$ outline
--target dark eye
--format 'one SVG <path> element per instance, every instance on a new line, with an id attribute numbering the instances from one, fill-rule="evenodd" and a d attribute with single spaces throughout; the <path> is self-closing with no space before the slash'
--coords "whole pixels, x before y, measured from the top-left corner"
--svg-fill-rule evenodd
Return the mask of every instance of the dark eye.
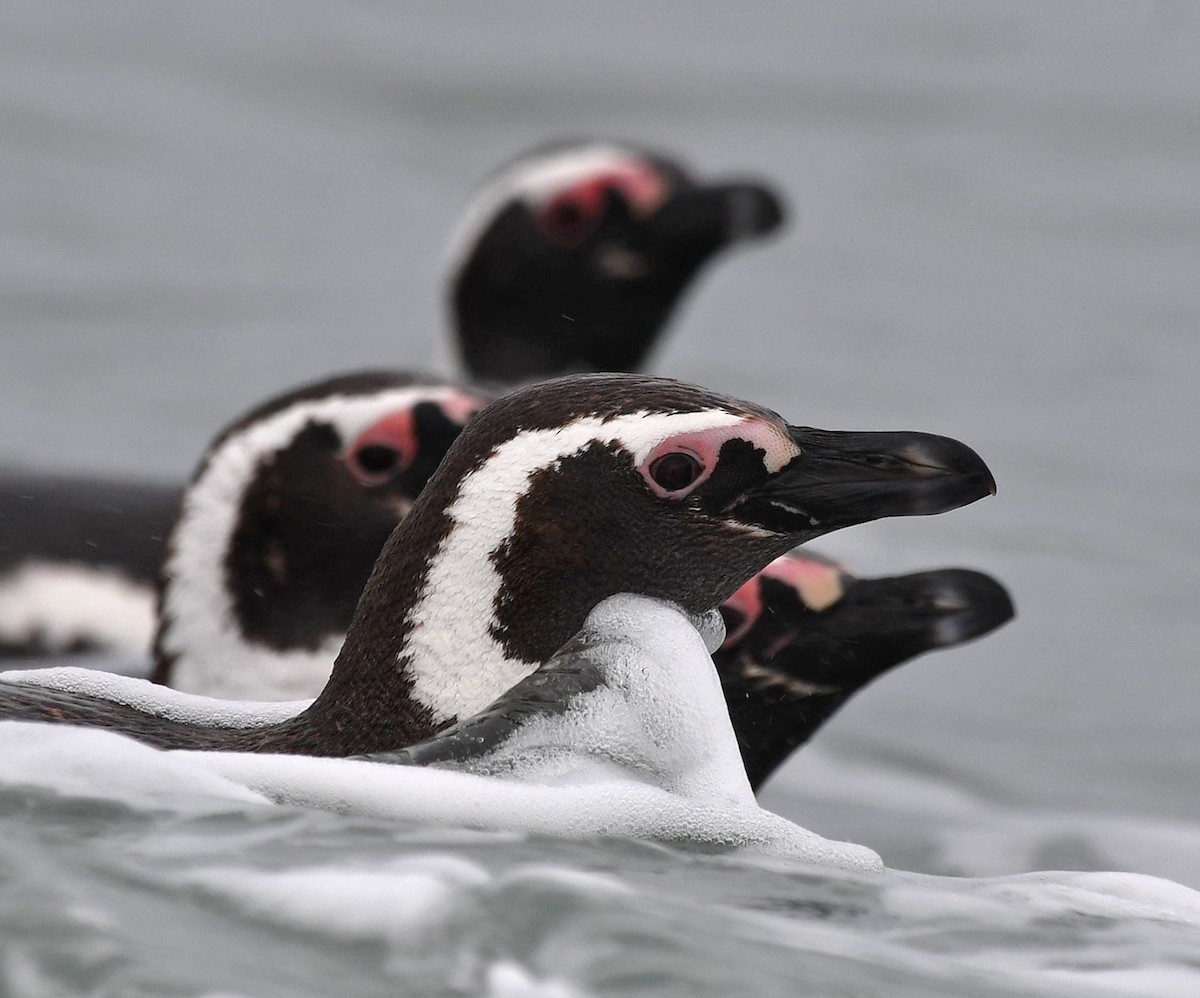
<path id="1" fill-rule="evenodd" d="M 559 234 L 569 236 L 582 229 L 585 217 L 584 213 L 580 205 L 570 200 L 562 200 L 550 206 L 547 212 L 547 223 Z"/>
<path id="2" fill-rule="evenodd" d="M 361 447 L 354 455 L 353 459 L 360 469 L 372 478 L 383 478 L 394 469 L 399 462 L 400 454 L 396 449 L 380 444 L 372 444 Z"/>
<path id="3" fill-rule="evenodd" d="M 601 213 L 601 204 L 577 192 L 567 192 L 553 200 L 543 212 L 542 221 L 543 231 L 553 240 L 564 245 L 573 245 L 583 240 L 599 221 Z"/>
<path id="4" fill-rule="evenodd" d="M 676 492 L 686 488 L 697 480 L 703 471 L 701 463 L 693 455 L 683 452 L 671 452 L 655 459 L 648 468 L 650 476 L 654 482 L 667 492 Z"/>

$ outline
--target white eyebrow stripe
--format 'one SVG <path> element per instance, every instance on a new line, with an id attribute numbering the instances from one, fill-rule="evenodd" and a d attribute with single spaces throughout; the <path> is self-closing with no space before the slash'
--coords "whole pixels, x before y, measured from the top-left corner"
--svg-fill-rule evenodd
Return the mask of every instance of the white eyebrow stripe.
<path id="1" fill-rule="evenodd" d="M 447 245 L 445 256 L 448 273 L 454 275 L 461 269 L 485 230 L 505 205 L 516 199 L 535 206 L 574 181 L 595 174 L 608 171 L 623 164 L 646 162 L 645 156 L 635 150 L 608 143 L 595 143 L 568 150 L 550 150 L 539 156 L 521 159 L 495 176 L 481 188 L 464 211 Z"/>

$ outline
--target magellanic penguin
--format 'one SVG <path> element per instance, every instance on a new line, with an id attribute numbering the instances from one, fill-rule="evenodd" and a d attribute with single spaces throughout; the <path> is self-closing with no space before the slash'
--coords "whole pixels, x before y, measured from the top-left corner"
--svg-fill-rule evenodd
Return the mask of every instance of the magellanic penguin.
<path id="1" fill-rule="evenodd" d="M 176 515 L 181 490 L 175 485 L 90 476 L 58 475 L 11 467 L 0 469 L 0 659 L 104 649 L 135 661 L 145 656 L 154 627 L 154 581 L 162 556 L 165 540 Z"/>
<path id="2" fill-rule="evenodd" d="M 465 369 L 475 378 L 512 383 L 577 371 L 637 371 L 641 368 L 674 309 L 701 269 L 727 248 L 778 230 L 786 212 L 778 195 L 758 180 L 711 181 L 698 177 L 676 159 L 627 144 L 611 142 L 560 142 L 521 156 L 488 180 L 468 209 L 452 241 L 449 288 L 453 327 Z"/>
<path id="3" fill-rule="evenodd" d="M 182 513 L 173 529 L 161 580 L 155 680 L 185 692 L 258 701 L 314 698 L 324 686 L 373 563 L 392 528 L 405 514 L 470 415 L 486 403 L 475 390 L 399 372 L 372 371 L 345 375 L 298 388 L 260 406 L 217 434 L 184 496 Z M 991 630 L 1011 616 L 1011 605 L 1001 585 L 977 573 L 955 569 L 883 579 L 856 579 L 847 569 L 804 549 L 773 561 L 721 606 L 730 634 L 715 656 L 750 775 L 756 786 L 873 676 L 925 651 L 948 647 Z"/>
<path id="4" fill-rule="evenodd" d="M 881 517 L 941 513 L 994 493 L 994 481 L 984 462 L 963 443 L 929 434 L 834 432 L 791 426 L 769 410 L 674 381 L 629 375 L 593 375 L 561 379 L 519 390 L 491 404 L 470 421 L 386 545 L 366 586 L 327 685 L 305 712 L 277 724 L 237 729 L 183 723 L 108 701 L 22 684 L 5 684 L 0 700 L 0 717 L 97 725 L 164 747 L 346 755 L 392 750 L 423 739 L 485 707 L 552 657 L 580 628 L 589 611 L 610 595 L 628 592 L 672 601 L 694 615 L 716 608 L 759 570 L 797 544 L 836 529 Z"/>
<path id="5" fill-rule="evenodd" d="M 182 690 L 219 697 L 265 700 L 313 697 L 323 688 L 374 562 L 397 522 L 404 517 L 468 419 L 491 399 L 481 391 L 403 372 L 368 371 L 334 377 L 285 393 L 254 409 L 222 431 L 211 444 L 185 492 L 161 570 L 153 680 Z"/>
<path id="6" fill-rule="evenodd" d="M 728 636 L 713 655 L 749 780 L 755 791 L 858 691 L 887 671 L 927 651 L 955 646 L 985 635 L 1014 617 L 1011 597 L 999 582 L 983 573 L 961 569 L 945 569 L 884 578 L 857 578 L 842 566 L 807 552 L 792 552 L 771 563 L 721 606 Z"/>
<path id="7" fill-rule="evenodd" d="M 705 182 L 675 160 L 626 143 L 581 141 L 530 150 L 499 170 L 469 202 L 452 240 L 447 281 L 453 336 L 466 369 L 474 376 L 504 383 L 584 370 L 635 370 L 641 365 L 674 308 L 704 264 L 726 248 L 776 230 L 785 216 L 781 199 L 757 181 Z M 175 516 L 181 490 L 165 484 L 51 475 L 0 467 L 0 654 L 58 653 L 92 645 L 140 654 L 149 646 L 153 628 L 153 583 L 167 531 Z"/>

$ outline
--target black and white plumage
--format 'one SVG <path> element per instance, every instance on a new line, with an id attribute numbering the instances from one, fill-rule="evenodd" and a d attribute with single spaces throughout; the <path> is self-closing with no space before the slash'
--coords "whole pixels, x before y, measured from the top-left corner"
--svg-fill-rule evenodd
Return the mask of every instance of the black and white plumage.
<path id="1" fill-rule="evenodd" d="M 776 560 L 744 585 L 721 608 L 729 634 L 714 656 L 747 774 L 756 790 L 862 688 L 893 668 L 928 651 L 952 647 L 983 636 L 1013 618 L 1015 611 L 1006 589 L 988 574 L 962 569 L 944 569 L 883 578 L 858 578 L 836 563 L 799 550 Z"/>
<path id="2" fill-rule="evenodd" d="M 627 143 L 585 141 L 557 144 L 519 156 L 485 183 L 467 210 L 452 243 L 450 297 L 452 320 L 463 364 L 472 377 L 512 383 L 576 371 L 635 371 L 641 369 L 678 303 L 703 267 L 727 248 L 769 234 L 780 227 L 786 212 L 777 194 L 758 180 L 707 181 L 694 175 L 677 160 Z"/>
<path id="3" fill-rule="evenodd" d="M 218 434 L 187 491 L 162 578 L 156 680 L 186 692 L 259 701 L 311 699 L 323 688 L 370 570 L 391 529 L 405 513 L 481 398 L 456 386 L 396 372 L 364 372 L 307 385 L 263 404 Z M 994 628 L 1011 616 L 1011 604 L 1000 585 L 980 574 L 953 569 L 887 579 L 856 579 L 844 568 L 804 549 L 775 560 L 721 605 L 731 633 L 716 655 L 751 781 L 758 785 L 872 677 L 921 653 L 959 643 Z M 540 672 L 518 685 L 527 692 L 546 678 Z"/>
<path id="4" fill-rule="evenodd" d="M 154 583 L 165 541 L 178 509 L 179 489 L 172 485 L 95 477 L 56 475 L 15 468 L 0 470 L 0 658 L 101 648 L 113 650 L 134 660 L 144 656 L 154 624 Z"/>
<path id="5" fill-rule="evenodd" d="M 280 802 L 401 820 L 570 837 L 622 836 L 786 856 L 803 862 L 866 872 L 883 869 L 879 856 L 864 846 L 828 841 L 758 806 L 746 776 L 710 655 L 724 631 L 717 613 L 696 617 L 665 601 L 631 594 L 607 597 L 588 613 L 578 633 L 563 649 L 484 712 L 408 749 L 357 758 L 307 758 L 283 754 L 212 752 L 172 753 L 194 773 L 214 774 Z M 130 752 L 93 736 L 94 750 Z M 24 725 L 23 744 L 48 734 Z"/>
<path id="6" fill-rule="evenodd" d="M 468 424 L 405 519 L 389 538 L 363 595 L 328 683 L 309 710 L 282 724 L 237 730 L 181 724 L 96 699 L 12 685 L 0 697 L 0 716 L 100 724 L 167 747 L 225 748 L 340 755 L 390 750 L 420 740 L 485 707 L 545 662 L 580 629 L 589 611 L 610 595 L 628 592 L 669 600 L 698 615 L 717 606 L 757 571 L 796 544 L 832 530 L 883 516 L 934 514 L 974 501 L 995 490 L 990 474 L 976 454 L 954 440 L 922 434 L 837 433 L 790 426 L 767 410 L 680 383 L 628 375 L 597 375 L 556 380 L 513 393 L 487 407 Z"/>
<path id="7" fill-rule="evenodd" d="M 185 492 L 162 567 L 154 671 L 155 681 L 189 692 L 255 700 L 313 697 L 326 681 L 365 582 L 388 535 L 409 509 L 469 417 L 489 400 L 481 392 L 403 372 L 370 371 L 330 378 L 281 395 L 246 414 L 220 433 L 209 448 Z"/>
<path id="8" fill-rule="evenodd" d="M 434 765 L 489 776 L 513 777 L 551 783 L 622 773 L 696 801 L 720 793 L 728 804 L 753 801 L 718 682 L 709 658 L 724 638 L 724 627 L 716 610 L 697 617 L 660 601 L 628 593 L 607 598 L 590 611 L 579 631 L 545 663 L 484 709 L 425 742 L 374 759 L 413 765 Z"/>
<path id="9" fill-rule="evenodd" d="M 529 151 L 499 170 L 468 204 L 453 240 L 448 278 L 453 328 L 466 368 L 475 376 L 506 382 L 580 370 L 634 370 L 641 364 L 676 304 L 705 263 L 727 246 L 777 229 L 784 212 L 778 197 L 758 182 L 711 184 L 690 177 L 676 161 L 623 143 L 575 142 Z M 51 475 L 0 467 L 0 654 L 60 653 L 78 647 L 117 647 L 133 656 L 142 654 L 153 634 L 153 582 L 180 499 L 180 488 L 164 484 Z"/>

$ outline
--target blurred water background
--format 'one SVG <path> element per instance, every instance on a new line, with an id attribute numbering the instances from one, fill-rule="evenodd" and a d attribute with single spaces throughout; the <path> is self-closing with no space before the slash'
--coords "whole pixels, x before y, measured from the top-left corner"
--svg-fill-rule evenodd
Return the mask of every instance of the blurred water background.
<path id="1" fill-rule="evenodd" d="M 182 480 L 217 426 L 267 394 L 327 373 L 376 365 L 452 369 L 442 308 L 443 245 L 473 186 L 497 163 L 550 137 L 615 136 L 682 154 L 705 173 L 758 173 L 774 180 L 796 209 L 785 238 L 722 260 L 687 300 L 652 368 L 774 406 L 794 421 L 840 428 L 932 430 L 970 441 L 997 474 L 999 497 L 941 518 L 871 524 L 819 544 L 868 575 L 959 565 L 991 571 L 1013 590 L 1019 620 L 985 642 L 911 664 L 863 693 L 768 788 L 765 804 L 826 835 L 869 844 L 898 869 L 980 878 L 1046 869 L 1139 871 L 1200 889 L 1200 794 L 1197 789 L 1200 497 L 1196 386 L 1200 368 L 1200 11 L 1195 4 L 679 3 L 19 3 L 0 13 L 0 461 Z M 646 847 L 465 839 L 319 815 L 156 812 L 157 805 L 83 802 L 63 790 L 0 793 L 1 923 L 31 933 L 2 963 L 11 993 L 197 994 L 392 993 L 397 980 L 432 994 L 638 993 L 639 939 L 660 931 L 678 993 L 748 993 L 787 993 L 797 917 L 814 933 L 834 931 L 812 916 L 838 884 L 785 891 L 775 877 Z M 414 972 L 405 926 L 354 923 L 358 900 L 296 922 L 292 903 L 247 902 L 175 867 L 200 853 L 227 870 L 393 866 L 427 847 L 464 866 L 428 876 L 466 891 L 478 911 L 520 910 L 522 944 L 478 928 L 475 970 Z M 916 903 L 888 916 L 932 932 L 940 962 L 834 957 L 804 946 L 805 993 L 953 994 L 1028 993 L 1051 984 L 956 976 L 966 940 Z M 1114 993 L 1195 993 L 1200 946 L 1191 922 L 1155 982 L 1108 978 Z M 1052 931 L 1036 919 L 1006 935 L 995 966 L 1044 965 Z M 567 871 L 656 887 L 626 904 L 560 880 Z M 1080 945 L 1105 958 L 1144 951 L 1113 931 Z M 630 976 L 599 979 L 596 938 Z M 938 889 L 958 893 L 976 917 L 981 880 Z M 692 936 L 711 948 L 688 984 Z M 549 888 L 524 863 L 558 863 Z M 213 976 L 207 945 L 235 970 Z M 765 991 L 745 985 L 753 964 Z"/>

